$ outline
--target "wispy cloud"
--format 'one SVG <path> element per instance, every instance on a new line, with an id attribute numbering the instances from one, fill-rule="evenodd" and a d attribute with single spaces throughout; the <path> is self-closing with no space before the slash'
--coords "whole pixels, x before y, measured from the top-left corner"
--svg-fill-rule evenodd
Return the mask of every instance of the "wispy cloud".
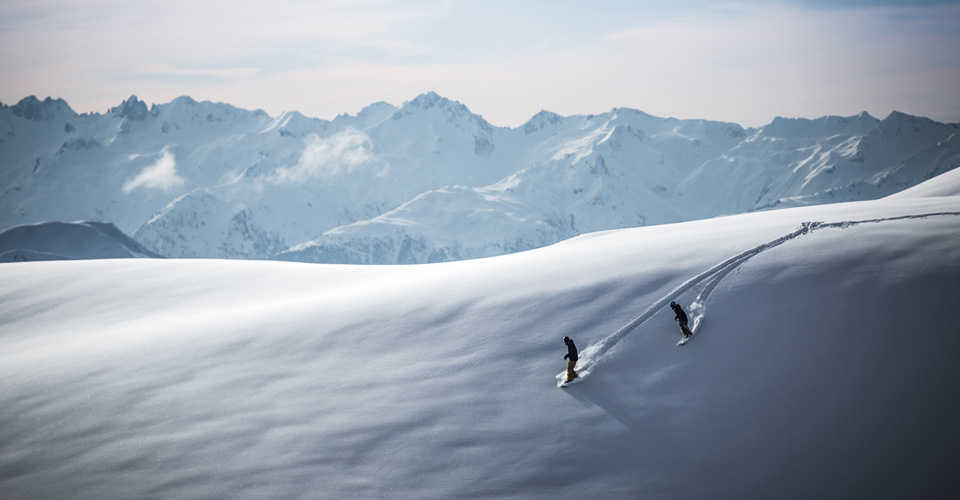
<path id="1" fill-rule="evenodd" d="M 169 191 L 183 185 L 185 180 L 176 173 L 176 164 L 174 155 L 166 149 L 164 149 L 155 163 L 143 169 L 136 177 L 125 183 L 122 189 L 126 195 L 139 188 L 156 189 L 164 191 Z"/>
<path id="2" fill-rule="evenodd" d="M 350 128 L 328 137 L 320 137 L 313 135 L 307 138 L 305 147 L 297 163 L 289 167 L 281 167 L 276 170 L 272 180 L 278 184 L 289 183 L 302 183 L 312 179 L 329 180 L 339 176 L 352 173 L 361 168 L 375 167 L 378 163 L 378 158 L 372 151 L 372 141 L 366 134 L 355 129 Z"/>
<path id="3" fill-rule="evenodd" d="M 924 8 L 806 9 L 784 4 L 704 11 L 700 15 L 680 16 L 613 32 L 583 46 L 547 49 L 534 53 L 520 51 L 497 62 L 476 64 L 470 71 L 484 77 L 474 87 L 453 81 L 450 86 L 463 89 L 454 96 L 480 110 L 496 108 L 496 103 L 484 95 L 496 93 L 497 87 L 511 87 L 512 123 L 517 124 L 543 107 L 562 114 L 593 113 L 624 105 L 664 116 L 728 120 L 754 126 L 765 124 L 776 115 L 814 117 L 830 114 L 854 114 L 866 110 L 882 116 L 895 109 L 947 121 L 960 119 L 960 50 L 960 32 L 948 27 L 960 26 L 960 7 L 953 5 Z"/>

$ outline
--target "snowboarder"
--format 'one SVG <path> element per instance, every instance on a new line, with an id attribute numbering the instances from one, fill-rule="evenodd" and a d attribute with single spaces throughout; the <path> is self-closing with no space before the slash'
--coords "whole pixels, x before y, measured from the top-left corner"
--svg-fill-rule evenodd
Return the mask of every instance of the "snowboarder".
<path id="1" fill-rule="evenodd" d="M 679 322 L 680 328 L 684 336 L 684 340 L 688 339 L 692 334 L 687 325 L 688 321 L 687 315 L 679 304 L 674 301 L 671 301 L 670 304 L 671 309 L 675 312 L 676 316 L 675 316 L 674 320 Z"/>
<path id="2" fill-rule="evenodd" d="M 568 352 L 564 357 L 567 361 L 567 373 L 565 383 L 569 382 L 578 377 L 578 376 L 574 369 L 578 359 L 578 351 L 572 339 L 567 336 L 565 336 L 562 341 L 567 345 Z"/>

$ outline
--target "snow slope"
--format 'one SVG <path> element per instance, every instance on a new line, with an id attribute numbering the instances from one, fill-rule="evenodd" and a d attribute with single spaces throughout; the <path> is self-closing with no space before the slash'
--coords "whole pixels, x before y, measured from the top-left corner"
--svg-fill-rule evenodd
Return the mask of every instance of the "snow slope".
<path id="1" fill-rule="evenodd" d="M 797 208 L 585 235 L 546 248 L 486 259 L 413 266 L 353 266 L 244 261 L 144 259 L 13 263 L 0 266 L 0 490 L 5 498 L 843 498 L 954 498 L 960 490 L 956 469 L 960 340 L 951 314 L 960 296 L 960 197 L 901 196 L 874 201 Z M 582 383 L 558 390 L 554 376 L 564 369 L 562 336 L 572 336 L 583 353 Z M 667 301 L 682 303 L 699 324 L 694 339 L 683 347 Z M 957 188 L 956 176 L 929 181 L 950 192 Z"/>
<path id="2" fill-rule="evenodd" d="M 0 262 L 48 260 L 97 259 L 135 258 L 155 258 L 159 256 L 147 250 L 120 231 L 113 224 L 94 222 L 78 222 L 72 223 L 48 222 L 31 225 L 19 226 L 0 232 Z"/>
<path id="3" fill-rule="evenodd" d="M 960 166 L 960 124 L 944 124 L 895 112 L 881 120 L 867 114 L 811 120 L 779 118 L 757 130 L 730 123 L 655 117 L 637 110 L 618 107 L 602 114 L 564 117 L 544 110 L 518 128 L 495 127 L 460 103 L 428 92 L 398 106 L 380 102 L 332 120 L 309 118 L 292 110 L 278 116 L 185 97 L 149 107 L 134 95 L 104 114 L 76 114 L 63 100 L 27 98 L 12 106 L 0 105 L 0 228 L 54 220 L 108 221 L 158 254 L 170 257 L 267 259 L 338 263 L 419 263 L 483 257 L 536 248 L 589 232 L 684 221 L 769 208 L 876 199 L 914 185 Z"/>

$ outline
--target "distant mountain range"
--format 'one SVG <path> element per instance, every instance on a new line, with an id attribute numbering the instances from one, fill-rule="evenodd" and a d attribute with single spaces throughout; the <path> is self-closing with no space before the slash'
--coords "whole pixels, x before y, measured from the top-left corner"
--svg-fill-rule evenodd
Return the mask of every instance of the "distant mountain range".
<path id="1" fill-rule="evenodd" d="M 76 114 L 64 100 L 27 98 L 0 109 L 0 229 L 46 221 L 87 220 L 113 223 L 151 252 L 168 257 L 275 259 L 315 262 L 381 264 L 434 262 L 491 256 L 544 246 L 585 232 L 674 222 L 781 207 L 874 199 L 892 194 L 960 166 L 960 124 L 945 124 L 896 112 L 881 120 L 866 114 L 810 120 L 778 118 L 764 127 L 747 129 L 732 123 L 654 117 L 633 109 L 620 108 L 596 115 L 561 116 L 544 110 L 518 128 L 495 127 L 463 105 L 430 92 L 398 106 L 380 102 L 327 122 L 290 111 L 279 116 L 183 97 L 149 108 L 134 95 L 103 114 Z"/>

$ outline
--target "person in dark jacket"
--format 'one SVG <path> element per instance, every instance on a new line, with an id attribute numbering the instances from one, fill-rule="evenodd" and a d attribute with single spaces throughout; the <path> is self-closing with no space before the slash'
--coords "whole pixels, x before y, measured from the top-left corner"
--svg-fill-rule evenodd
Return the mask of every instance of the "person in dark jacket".
<path id="1" fill-rule="evenodd" d="M 671 309 L 675 312 L 676 316 L 675 316 L 674 320 L 679 322 L 680 327 L 685 339 L 690 337 L 692 333 L 687 326 L 688 320 L 687 316 L 680 305 L 674 301 L 671 301 L 670 304 Z"/>
<path id="2" fill-rule="evenodd" d="M 577 361 L 578 361 L 578 351 L 573 341 L 567 335 L 562 339 L 568 348 L 568 352 L 564 357 L 564 359 L 568 360 L 567 365 L 567 373 L 565 382 L 569 382 L 578 377 L 578 376 L 574 369 Z"/>

